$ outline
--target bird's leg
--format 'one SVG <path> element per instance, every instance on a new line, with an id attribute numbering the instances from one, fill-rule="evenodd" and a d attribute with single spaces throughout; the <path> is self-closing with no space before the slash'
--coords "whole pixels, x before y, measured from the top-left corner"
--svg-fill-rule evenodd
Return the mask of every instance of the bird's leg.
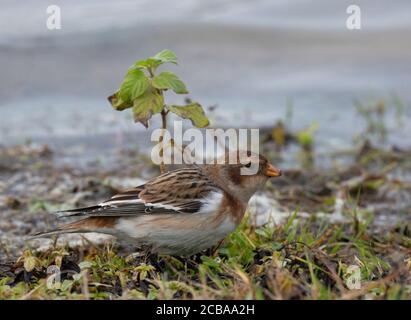
<path id="1" fill-rule="evenodd" d="M 216 246 L 212 248 L 211 255 L 213 257 L 217 256 L 218 249 L 219 249 L 222 244 L 224 240 L 223 238 Z"/>

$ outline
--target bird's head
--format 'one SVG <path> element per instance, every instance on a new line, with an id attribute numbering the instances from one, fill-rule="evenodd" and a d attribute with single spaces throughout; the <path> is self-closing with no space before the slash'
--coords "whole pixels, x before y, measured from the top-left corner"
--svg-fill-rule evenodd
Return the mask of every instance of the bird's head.
<path id="1" fill-rule="evenodd" d="M 264 156 L 248 151 L 237 151 L 228 153 L 219 159 L 212 169 L 216 182 L 224 189 L 234 196 L 243 201 L 247 202 L 256 191 L 265 185 L 265 184 L 269 178 L 281 176 L 281 171 L 270 164 Z"/>

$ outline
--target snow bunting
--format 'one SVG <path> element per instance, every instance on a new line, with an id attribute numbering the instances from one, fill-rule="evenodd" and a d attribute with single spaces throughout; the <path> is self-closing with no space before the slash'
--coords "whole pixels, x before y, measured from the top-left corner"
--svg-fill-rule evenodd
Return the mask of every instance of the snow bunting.
<path id="1" fill-rule="evenodd" d="M 227 155 L 224 159 L 223 164 L 200 165 L 168 172 L 152 179 L 144 184 L 116 195 L 106 201 L 94 206 L 64 211 L 60 213 L 60 217 L 76 217 L 81 219 L 47 232 L 36 234 L 35 237 L 40 237 L 66 233 L 78 233 L 95 232 L 109 234 L 129 244 L 149 247 L 152 252 L 167 254 L 184 255 L 190 255 L 211 247 L 223 239 L 237 227 L 245 214 L 248 202 L 252 195 L 265 184 L 268 178 L 280 176 L 281 172 L 270 164 L 264 156 L 247 152 L 247 163 L 243 164 L 239 161 L 241 154 L 236 152 L 237 164 L 229 164 Z M 242 170 L 247 170 L 252 164 L 258 167 L 257 173 L 249 175 L 244 175 Z"/>

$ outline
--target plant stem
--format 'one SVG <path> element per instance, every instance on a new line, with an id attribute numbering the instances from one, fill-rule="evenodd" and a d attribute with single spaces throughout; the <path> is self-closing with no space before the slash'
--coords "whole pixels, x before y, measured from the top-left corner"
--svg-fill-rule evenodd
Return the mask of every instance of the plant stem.
<path id="1" fill-rule="evenodd" d="M 164 141 L 163 143 L 165 131 L 167 128 L 167 117 L 168 111 L 164 109 L 161 112 L 162 124 L 162 128 L 161 135 L 159 139 L 160 147 L 160 158 L 161 156 L 160 170 L 161 174 L 165 172 L 166 170 L 165 164 L 164 161 Z M 153 68 L 148 68 L 150 79 L 154 79 L 154 73 L 152 69 Z M 164 95 L 163 94 L 162 90 L 158 89 L 156 89 L 157 92 L 162 96 Z"/>
<path id="2" fill-rule="evenodd" d="M 164 145 L 163 143 L 165 130 L 167 129 L 167 116 L 168 112 L 163 109 L 161 113 L 162 123 L 162 130 L 161 135 L 159 139 L 160 145 L 160 155 L 161 159 L 160 168 L 160 172 L 163 173 L 167 170 L 166 169 L 164 162 Z"/>

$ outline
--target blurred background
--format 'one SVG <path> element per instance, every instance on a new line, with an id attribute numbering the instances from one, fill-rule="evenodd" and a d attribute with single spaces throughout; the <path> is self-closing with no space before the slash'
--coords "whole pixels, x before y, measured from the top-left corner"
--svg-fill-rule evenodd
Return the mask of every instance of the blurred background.
<path id="1" fill-rule="evenodd" d="M 0 259 L 14 255 L 25 247 L 24 236 L 52 228 L 57 223 L 49 212 L 97 203 L 121 190 L 138 185 L 160 172 L 150 159 L 150 132 L 159 125 L 155 118 L 149 130 L 132 121 L 131 111 L 119 112 L 112 109 L 106 98 L 116 91 L 129 67 L 137 60 L 151 56 L 164 49 L 175 51 L 180 64 L 167 66 L 184 80 L 190 92 L 188 96 L 203 105 L 213 127 L 259 128 L 262 153 L 285 172 L 283 176 L 269 183 L 249 208 L 260 224 L 270 221 L 280 223 L 296 210 L 301 217 L 326 216 L 332 223 L 348 221 L 374 223 L 372 230 L 394 226 L 411 230 L 411 125 L 411 0 L 358 0 L 354 2 L 361 8 L 361 30 L 347 30 L 347 8 L 354 3 L 343 0 L 236 0 L 179 1 L 153 0 L 131 1 L 87 0 L 44 0 L 30 1 L 0 0 Z M 61 8 L 62 30 L 48 30 L 46 9 L 51 3 Z M 184 97 L 167 93 L 167 102 L 182 103 Z"/>

